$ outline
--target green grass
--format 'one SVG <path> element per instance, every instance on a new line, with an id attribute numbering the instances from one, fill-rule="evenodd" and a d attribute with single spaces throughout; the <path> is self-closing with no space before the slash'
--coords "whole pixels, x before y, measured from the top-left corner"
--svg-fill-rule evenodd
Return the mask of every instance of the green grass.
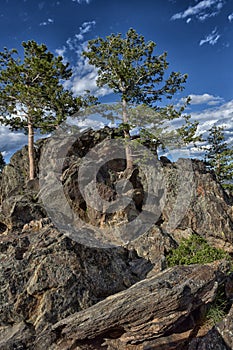
<path id="1" fill-rule="evenodd" d="M 210 246 L 205 239 L 196 234 L 192 234 L 188 239 L 182 239 L 178 248 L 171 250 L 166 257 L 168 266 L 184 265 L 199 264 L 203 264 L 210 263 L 214 261 L 222 259 L 226 259 L 232 261 L 230 255 L 221 249 L 218 249 Z M 205 317 L 205 323 L 212 327 L 224 318 L 227 313 L 229 309 L 229 303 L 226 298 L 223 285 L 218 291 L 215 299 L 209 308 Z M 230 269 L 232 273 L 232 263 Z"/>
<path id="2" fill-rule="evenodd" d="M 220 289 L 218 292 L 216 297 L 214 301 L 207 312 L 206 317 L 206 323 L 211 326 L 211 327 L 215 325 L 219 322 L 226 316 L 228 312 L 230 307 L 225 295 L 224 291 Z"/>

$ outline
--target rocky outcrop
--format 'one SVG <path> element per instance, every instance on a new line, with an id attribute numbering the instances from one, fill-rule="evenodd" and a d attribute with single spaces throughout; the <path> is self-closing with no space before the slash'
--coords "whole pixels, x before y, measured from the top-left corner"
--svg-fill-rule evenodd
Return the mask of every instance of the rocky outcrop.
<path id="1" fill-rule="evenodd" d="M 4 326 L 22 322 L 31 323 L 36 330 L 41 330 L 47 327 L 50 323 L 54 323 L 75 312 L 88 307 L 110 295 L 116 293 L 129 287 L 136 282 L 146 277 L 147 273 L 152 269 L 152 264 L 148 261 L 137 256 L 136 252 L 131 252 L 121 247 L 113 249 L 92 249 L 81 245 L 60 233 L 45 218 L 25 227 L 20 236 L 9 234 L 1 238 L 0 249 L 1 255 L 0 288 L 0 325 Z"/>
<path id="2" fill-rule="evenodd" d="M 143 349 L 147 348 L 158 349 L 176 347 L 178 350 L 184 341 L 189 339 L 190 332 L 197 324 L 201 314 L 204 310 L 206 305 L 214 299 L 218 283 L 222 283 L 225 267 L 222 271 L 216 266 L 196 266 L 172 268 L 140 282 L 123 292 L 114 295 L 86 310 L 73 315 L 59 322 L 53 326 L 52 330 L 57 336 L 55 349 L 69 349 L 75 346 L 81 349 L 90 349 L 97 343 L 100 348 L 104 345 L 106 349 Z"/>
<path id="3" fill-rule="evenodd" d="M 114 158 L 113 145 L 107 141 L 118 140 L 122 135 L 122 131 L 106 127 L 98 132 L 90 129 L 78 135 L 67 148 L 67 142 L 63 135 L 54 139 L 52 149 L 48 147 L 48 140 L 41 140 L 37 143 L 36 152 L 37 156 L 36 160 L 38 177 L 49 177 L 48 187 L 42 189 L 43 181 L 27 181 L 27 148 L 25 147 L 13 156 L 9 165 L 4 168 L 0 188 L 0 222 L 10 228 L 21 228 L 33 219 L 37 220 L 46 216 L 42 202 L 43 196 L 43 189 L 47 193 L 54 187 L 54 194 L 57 189 L 53 180 L 54 174 L 45 173 L 58 170 L 51 164 L 62 160 L 62 164 L 59 175 L 63 184 L 58 190 L 62 188 L 73 211 L 85 222 L 98 227 L 117 226 L 123 222 L 131 222 L 138 218 L 143 211 L 144 215 L 143 220 L 148 220 L 149 216 L 153 217 L 154 223 L 161 228 L 179 242 L 179 237 L 186 236 L 187 232 L 195 232 L 203 236 L 213 245 L 232 252 L 233 210 L 233 200 L 215 180 L 214 174 L 209 171 L 203 162 L 189 159 L 179 159 L 176 163 L 172 163 L 163 156 L 159 162 L 156 158 L 144 166 L 137 165 L 131 174 L 124 174 L 125 164 L 125 159 Z M 78 182 L 79 170 L 82 162 L 93 148 L 94 152 L 85 165 L 88 172 L 83 171 L 85 176 L 94 169 L 98 169 L 96 184 L 98 195 L 96 199 L 91 198 L 91 206 L 84 197 Z M 110 210 L 106 213 L 106 207 L 102 203 L 113 203 L 119 199 L 118 191 L 124 189 L 123 198 L 127 204 L 122 210 Z M 40 153 L 48 148 L 48 154 L 43 164 L 40 160 Z M 105 154 L 113 156 L 107 162 L 103 162 Z M 137 225 L 133 225 L 139 227 L 142 221 L 138 220 Z M 80 181 L 85 185 L 85 179 Z M 57 210 L 65 208 L 59 208 L 59 203 Z M 99 153 L 97 158 L 95 153 Z M 44 168 L 48 165 L 48 170 Z M 153 225 L 149 224 L 149 228 Z"/>
<path id="4" fill-rule="evenodd" d="M 136 158 L 144 161 L 135 165 L 134 169 L 126 170 L 124 157 L 115 157 L 110 141 L 121 137 L 123 131 L 106 128 L 98 131 L 88 130 L 72 141 L 68 148 L 64 137 L 55 137 L 52 154 L 47 140 L 40 141 L 36 147 L 38 179 L 27 182 L 27 147 L 17 152 L 3 171 L 0 186 L 0 350 L 85 349 L 174 349 L 195 350 L 208 349 L 208 342 L 216 346 L 230 347 L 232 310 L 223 322 L 200 336 L 198 330 L 202 325 L 206 311 L 214 299 L 219 288 L 225 286 L 225 296 L 230 308 L 233 298 L 232 275 L 228 276 L 229 266 L 224 261 L 203 266 L 175 267 L 167 270 L 166 254 L 179 244 L 181 238 L 196 233 L 206 238 L 209 243 L 233 253 L 233 230 L 232 199 L 215 180 L 214 174 L 207 170 L 204 163 L 195 160 L 181 159 L 174 164 L 164 157 L 151 159 L 139 155 L 148 145 L 137 151 Z M 81 189 L 79 175 L 84 158 L 88 171 L 81 173 L 82 186 L 88 184 L 89 174 L 94 174 L 94 180 L 86 193 Z M 92 196 L 93 183 L 97 186 L 98 197 Z M 105 160 L 104 153 L 112 155 L 112 159 Z M 60 191 L 66 203 L 60 202 Z M 64 155 L 60 152 L 63 148 L 67 150 Z M 89 158 L 89 152 L 92 148 L 94 152 Z M 127 204 L 120 207 L 114 203 Z"/>
<path id="5" fill-rule="evenodd" d="M 28 344 L 21 348 L 40 350 L 47 348 L 52 350 L 85 349 L 130 349 L 135 350 L 152 349 L 156 350 L 169 349 L 187 349 L 188 343 L 192 343 L 193 333 L 197 333 L 204 314 L 215 297 L 219 285 L 223 284 L 228 268 L 226 264 L 219 262 L 206 266 L 195 265 L 187 267 L 177 267 L 171 268 L 135 284 L 131 287 L 119 293 L 115 294 L 96 304 L 70 316 L 41 331 L 41 328 L 35 327 L 32 320 L 26 322 L 20 319 L 17 325 L 5 327 L 0 334 L 0 341 L 1 349 L 19 348 L 20 344 Z M 225 338 L 231 334 L 229 328 Z"/>
<path id="6" fill-rule="evenodd" d="M 215 181 L 215 175 L 207 169 L 203 162 L 196 160 L 192 160 L 192 169 L 190 172 L 190 167 L 186 172 L 192 179 L 192 196 L 184 216 L 178 226 L 173 232 L 173 237 L 176 238 L 176 233 L 180 234 L 180 230 L 184 231 L 188 229 L 193 231 L 199 234 L 207 240 L 212 245 L 216 247 L 221 248 L 229 252 L 233 253 L 233 234 L 233 200 L 223 189 L 220 184 Z M 174 167 L 178 167 L 184 171 L 187 167 L 185 159 L 180 159 L 177 163 L 172 165 Z M 172 203 L 171 196 L 164 210 L 165 217 L 171 209 L 170 201 Z"/>
<path id="7" fill-rule="evenodd" d="M 39 187 L 39 183 L 38 179 L 30 181 L 27 180 L 28 172 L 28 160 L 27 147 L 25 146 L 13 155 L 9 164 L 4 167 L 0 184 L 0 225 L 4 226 L 4 231 L 21 229 L 26 224 L 33 220 L 37 220 L 47 216 L 45 211 L 38 198 Z M 36 167 L 38 173 L 38 164 L 40 157 L 40 152 L 44 141 L 39 140 L 35 149 L 36 159 Z"/>

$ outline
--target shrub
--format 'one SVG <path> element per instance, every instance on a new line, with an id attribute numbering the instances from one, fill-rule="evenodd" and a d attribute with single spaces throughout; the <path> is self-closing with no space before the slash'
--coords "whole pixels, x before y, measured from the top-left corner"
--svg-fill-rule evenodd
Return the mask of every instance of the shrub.
<path id="1" fill-rule="evenodd" d="M 224 258 L 229 260 L 230 258 L 229 254 L 222 250 L 223 249 L 218 249 L 210 246 L 205 239 L 200 236 L 196 234 L 192 234 L 188 239 L 182 239 L 178 248 L 172 250 L 168 253 L 167 258 L 167 262 L 169 267 L 179 265 L 202 264 L 210 263 L 216 260 L 224 259 Z"/>

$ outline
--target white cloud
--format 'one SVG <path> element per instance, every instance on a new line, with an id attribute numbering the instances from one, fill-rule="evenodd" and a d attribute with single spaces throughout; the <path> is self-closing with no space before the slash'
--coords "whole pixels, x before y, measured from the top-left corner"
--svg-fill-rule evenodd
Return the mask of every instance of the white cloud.
<path id="1" fill-rule="evenodd" d="M 223 1 L 221 0 L 203 0 L 199 2 L 194 6 L 189 6 L 185 11 L 174 14 L 171 18 L 172 20 L 183 19 L 194 16 L 198 19 L 202 21 L 203 21 L 210 17 L 217 15 L 220 11 L 223 5 Z M 191 22 L 187 20 L 187 23 Z M 207 11 L 211 10 L 210 11 L 210 12 Z"/>
<path id="2" fill-rule="evenodd" d="M 76 38 L 80 41 L 82 41 L 84 38 L 84 34 L 85 34 L 91 31 L 92 27 L 95 26 L 96 22 L 95 21 L 91 21 L 89 22 L 84 22 L 79 29 L 80 29 L 80 32 L 77 34 L 75 34 L 75 38 Z"/>
<path id="3" fill-rule="evenodd" d="M 80 41 L 83 41 L 84 39 L 84 35 L 91 31 L 94 26 L 95 26 L 96 22 L 93 20 L 94 21 L 84 22 L 79 28 L 79 32 L 76 34 L 75 34 L 73 38 L 68 38 L 66 42 L 67 45 L 70 51 L 71 50 L 78 51 L 80 46 Z"/>
<path id="4" fill-rule="evenodd" d="M 98 70 L 93 66 L 88 63 L 88 59 L 82 56 L 82 52 L 87 49 L 87 42 L 81 42 L 84 38 L 87 33 L 91 31 L 96 22 L 94 20 L 89 22 L 84 22 L 79 28 L 79 32 L 72 37 L 68 38 L 66 42 L 66 46 L 63 46 L 61 49 L 57 49 L 56 52 L 58 55 L 62 55 L 65 60 L 68 55 L 69 57 L 69 51 L 75 51 L 77 57 L 75 63 L 72 64 L 73 75 L 71 80 L 65 82 L 64 87 L 71 90 L 76 96 L 84 94 L 86 90 L 88 90 L 97 97 L 108 95 L 112 92 L 108 87 L 99 88 L 96 83 L 98 75 Z"/>
<path id="5" fill-rule="evenodd" d="M 3 154 L 6 156 L 13 150 L 17 149 L 21 147 L 27 143 L 27 136 L 22 132 L 13 132 L 6 126 L 0 124 L 0 151 L 5 153 Z"/>
<path id="6" fill-rule="evenodd" d="M 64 45 L 62 48 L 58 49 L 55 50 L 56 54 L 59 56 L 60 56 L 64 57 L 66 52 L 66 48 Z"/>
<path id="7" fill-rule="evenodd" d="M 190 104 L 193 105 L 206 104 L 211 106 L 212 105 L 216 105 L 223 102 L 224 100 L 224 99 L 218 96 L 214 96 L 207 93 L 203 93 L 205 94 L 199 95 L 191 94 L 190 96 L 191 100 Z"/>
<path id="8" fill-rule="evenodd" d="M 208 131 L 213 125 L 222 126 L 225 128 L 225 134 L 226 140 L 229 144 L 233 145 L 233 100 L 223 103 L 219 106 L 212 108 L 207 108 L 197 113 L 191 113 L 191 119 L 199 121 L 198 133 L 206 137 Z M 0 151 L 4 153 L 4 157 L 8 158 L 15 151 L 20 148 L 27 143 L 27 137 L 24 133 L 20 132 L 11 132 L 8 127 L 4 126 L 0 124 Z M 97 119 L 93 117 L 94 119 L 89 118 L 89 119 L 82 121 L 79 120 L 78 126 L 83 129 L 88 127 L 99 128 L 103 127 L 106 122 L 100 119 L 102 118 Z M 196 95 L 192 94 L 195 99 L 193 99 L 196 104 L 198 101 L 201 103 L 205 100 L 208 106 L 208 102 L 217 99 L 221 99 L 210 94 Z M 189 155 L 193 157 L 197 157 L 201 156 L 201 152 L 191 146 L 190 145 L 189 151 Z M 180 126 L 180 121 L 176 122 L 174 120 L 174 128 Z M 91 73 L 91 70 L 88 72 Z M 173 122 L 169 123 L 173 124 Z M 94 80 L 94 74 L 93 77 Z"/>
<path id="9" fill-rule="evenodd" d="M 48 18 L 47 21 L 42 22 L 38 25 L 42 26 L 46 26 L 50 24 L 53 24 L 54 22 L 54 20 L 50 18 Z"/>
<path id="10" fill-rule="evenodd" d="M 201 46 L 206 43 L 209 43 L 211 45 L 215 45 L 218 41 L 221 36 L 217 31 L 216 27 L 212 32 L 205 37 L 205 39 L 202 39 L 199 43 L 200 47 Z"/>
<path id="11" fill-rule="evenodd" d="M 81 95 L 85 93 L 85 90 L 88 90 L 97 97 L 104 96 L 110 94 L 111 90 L 107 87 L 103 87 L 101 88 L 97 87 L 96 81 L 98 76 L 98 70 L 93 66 L 89 64 L 88 59 L 83 57 L 82 53 L 87 47 L 87 43 L 85 42 L 81 44 L 80 43 L 76 51 L 77 57 L 77 62 L 73 69 L 73 76 L 71 80 L 65 85 L 65 87 L 71 89 L 75 95 Z"/>
<path id="12" fill-rule="evenodd" d="M 211 12 L 213 13 L 208 13 L 201 15 L 199 15 L 198 19 L 203 22 L 208 18 L 216 16 L 218 13 L 219 12 Z"/>
<path id="13" fill-rule="evenodd" d="M 230 22 L 233 21 L 233 13 L 229 15 L 228 18 L 228 19 Z"/>
<path id="14" fill-rule="evenodd" d="M 224 127 L 224 131 L 225 139 L 229 145 L 233 146 L 233 100 L 230 101 L 219 106 L 214 108 L 209 108 L 205 109 L 200 112 L 196 113 L 191 113 L 191 121 L 197 120 L 199 123 L 197 130 L 197 135 L 203 135 L 203 138 L 206 139 L 208 135 L 208 130 L 214 125 Z M 190 144 L 188 147 L 189 152 L 189 156 L 193 158 L 198 158 L 203 157 L 203 152 L 198 147 L 194 147 Z M 203 143 L 197 143 L 196 146 L 202 146 L 208 144 L 205 142 Z"/>
<path id="15" fill-rule="evenodd" d="M 99 117 L 94 117 L 90 116 L 87 118 L 83 120 L 80 120 L 79 114 L 75 114 L 74 116 L 68 117 L 66 123 L 69 125 L 74 125 L 81 129 L 79 130 L 82 131 L 88 128 L 96 129 L 100 129 L 104 127 L 106 125 L 107 121 L 106 119 Z"/>
<path id="16" fill-rule="evenodd" d="M 190 23 L 191 22 L 191 18 L 188 18 L 186 21 L 186 23 Z"/>
<path id="17" fill-rule="evenodd" d="M 193 120 L 198 120 L 200 124 L 198 130 L 199 128 L 199 132 L 205 132 L 209 129 L 215 124 L 219 126 L 224 126 L 224 127 L 228 133 L 227 132 L 228 138 L 228 142 L 230 137 L 233 137 L 233 100 L 230 101 L 219 106 L 214 108 L 209 108 L 202 111 L 198 113 L 192 113 L 191 115 Z"/>
<path id="18" fill-rule="evenodd" d="M 83 94 L 86 90 L 88 90 L 97 97 L 99 97 L 107 95 L 111 93 L 112 91 L 107 87 L 103 87 L 99 88 L 96 83 L 97 75 L 98 77 L 97 69 L 94 67 L 89 65 L 89 67 L 88 68 L 88 63 L 84 63 L 83 68 L 79 67 L 80 68 L 76 70 L 75 75 L 72 81 L 72 84 L 71 89 L 75 95 L 79 95 Z M 81 74 L 86 74 L 82 76 L 81 75 Z"/>
<path id="19" fill-rule="evenodd" d="M 233 100 L 229 101 L 221 104 L 221 105 L 214 107 L 209 107 L 204 109 L 199 112 L 188 112 L 191 116 L 191 121 L 198 121 L 199 123 L 197 130 L 197 135 L 203 135 L 203 138 L 206 139 L 209 130 L 213 125 L 220 126 L 224 127 L 224 132 L 225 138 L 229 145 L 233 145 Z M 197 103 L 201 103 L 204 101 L 206 101 L 208 107 L 209 105 L 208 101 L 213 101 L 209 96 L 215 99 L 220 99 L 220 98 L 207 94 L 202 95 L 190 95 L 194 97 L 193 102 Z M 203 156 L 203 152 L 197 147 L 193 147 L 191 143 L 188 147 L 189 156 L 193 158 L 199 158 Z M 173 128 L 177 128 L 181 126 L 181 120 L 177 119 L 169 122 Z M 197 146 L 203 146 L 203 143 L 196 143 Z"/>
<path id="20" fill-rule="evenodd" d="M 87 4 L 91 3 L 90 2 L 90 0 L 73 0 L 71 1 L 75 2 L 79 4 L 82 4 L 83 2 Z"/>

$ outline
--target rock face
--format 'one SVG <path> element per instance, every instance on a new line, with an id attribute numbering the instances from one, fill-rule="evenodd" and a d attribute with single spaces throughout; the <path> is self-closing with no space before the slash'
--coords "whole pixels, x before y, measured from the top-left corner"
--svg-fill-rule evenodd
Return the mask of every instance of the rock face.
<path id="1" fill-rule="evenodd" d="M 0 180 L 0 224 L 6 225 L 5 230 L 3 232 L 7 229 L 14 230 L 20 229 L 27 223 L 31 221 L 46 217 L 46 213 L 44 209 L 38 201 L 39 184 L 38 179 L 29 182 L 27 181 L 28 167 L 28 162 L 27 147 L 23 147 L 22 150 L 16 152 L 12 157 L 10 163 L 4 168 L 2 176 Z M 39 141 L 35 149 L 36 159 L 36 167 L 38 172 L 38 164 L 40 155 L 40 151 L 44 141 Z"/>
<path id="2" fill-rule="evenodd" d="M 9 234 L 2 238 L 0 247 L 1 255 L 1 272 L 0 276 L 1 290 L 0 321 L 2 326 L 24 321 L 30 322 L 35 328 L 40 330 L 74 312 L 90 306 L 109 295 L 116 293 L 127 288 L 144 277 L 152 268 L 152 264 L 148 261 L 139 257 L 123 248 L 107 249 L 92 249 L 81 245 L 62 234 L 44 219 L 25 229 L 23 233 L 18 237 L 14 234 Z"/>
<path id="3" fill-rule="evenodd" d="M 231 307 L 231 309 L 228 314 L 223 320 L 207 333 L 204 337 L 200 338 L 193 339 L 190 344 L 188 348 L 188 350 L 207 350 L 211 348 L 212 346 L 212 349 L 217 349 L 226 350 L 233 349 L 233 335 L 232 337 L 233 331 L 233 307 Z"/>
<path id="4" fill-rule="evenodd" d="M 216 266 L 190 266 L 172 268 L 136 284 L 127 290 L 110 297 L 88 309 L 73 315 L 59 322 L 53 326 L 52 330 L 57 336 L 55 349 L 69 349 L 75 346 L 82 349 L 92 348 L 97 344 L 108 349 L 116 348 L 121 349 L 143 349 L 148 348 L 161 350 L 165 344 L 168 349 L 172 345 L 179 349 L 183 342 L 189 338 L 189 333 L 197 323 L 196 316 L 201 314 L 206 304 L 213 300 L 218 283 L 221 283 L 224 274 Z"/>
<path id="5" fill-rule="evenodd" d="M 206 238 L 209 243 L 214 246 L 224 249 L 232 253 L 233 234 L 232 236 L 233 228 L 233 204 L 232 199 L 224 192 L 222 187 L 215 181 L 215 175 L 207 170 L 203 162 L 192 160 L 193 191 L 193 195 L 186 213 L 179 225 L 177 229 L 185 230 L 188 228 Z M 185 170 L 185 160 L 183 159 L 178 161 L 184 164 L 180 167 Z M 169 204 L 165 210 L 169 210 Z"/>
<path id="6" fill-rule="evenodd" d="M 38 179 L 28 182 L 26 178 L 27 170 L 27 147 L 16 153 L 9 164 L 4 168 L 0 184 L 0 349 L 6 350 L 43 349 L 57 350 L 67 349 L 172 349 L 195 350 L 208 349 L 209 344 L 227 349 L 231 347 L 232 309 L 224 320 L 203 337 L 199 337 L 197 329 L 202 325 L 204 315 L 217 294 L 219 287 L 223 288 L 230 307 L 233 299 L 233 277 L 228 275 L 229 266 L 222 261 L 205 266 L 176 267 L 166 270 L 166 254 L 172 248 L 176 247 L 182 237 L 187 237 L 194 232 L 206 238 L 209 243 L 233 254 L 233 199 L 225 193 L 201 161 L 180 159 L 177 163 L 172 163 L 164 157 L 148 162 L 146 166 L 138 164 L 131 170 L 125 170 L 125 159 L 119 156 L 105 161 L 104 155 L 113 152 L 108 142 L 120 138 L 122 131 L 105 128 L 99 131 L 89 130 L 79 135 L 63 156 L 55 150 L 61 150 L 67 141 L 63 138 L 56 138 L 51 163 L 40 162 L 44 152 L 49 154 L 48 140 L 41 140 L 36 147 Z M 99 197 L 90 197 L 94 201 L 88 201 L 88 196 L 92 194 L 92 186 L 84 196 L 79 180 L 82 162 L 92 149 L 100 151 L 101 157 L 87 159 L 89 174 L 96 167 L 95 183 Z M 65 228 L 52 218 L 62 219 L 71 211 L 79 220 L 69 217 Z M 62 159 L 61 172 L 51 172 L 56 161 Z M 58 199 L 51 213 L 47 211 L 53 198 Z M 81 184 L 88 184 L 88 174 L 84 172 Z M 66 207 L 59 201 L 61 189 L 66 202 Z M 116 200 L 122 200 L 123 206 L 113 207 Z M 44 175 L 49 180 L 45 185 L 41 179 Z M 80 232 L 80 237 L 75 237 L 74 233 Z M 48 199 L 46 208 L 44 198 Z M 90 244 L 89 234 L 93 238 Z M 99 241 L 106 244 L 95 244 Z M 84 224 L 79 228 L 80 221 Z"/>
<path id="7" fill-rule="evenodd" d="M 194 349 L 202 349 L 202 347 L 192 347 L 203 343 L 206 338 L 191 340 L 200 327 L 200 322 L 208 307 L 215 297 L 218 288 L 224 281 L 228 266 L 219 262 L 204 266 L 196 265 L 185 267 L 177 267 L 171 268 L 149 278 L 144 279 L 125 290 L 108 297 L 104 300 L 82 311 L 74 313 L 70 316 L 56 323 L 51 327 L 47 327 L 41 330 L 35 327 L 32 322 L 20 320 L 17 324 L 2 328 L 0 335 L 0 341 L 1 349 L 29 349 L 41 350 L 46 348 L 53 350 L 84 349 L 131 349 L 135 350 L 150 349 L 160 350 L 167 349 Z M 216 336 L 211 340 L 212 344 L 223 344 L 231 342 L 231 336 L 232 320 L 229 314 L 222 328 L 223 337 L 218 336 L 218 343 L 216 343 Z M 216 332 L 214 328 L 211 332 Z"/>

